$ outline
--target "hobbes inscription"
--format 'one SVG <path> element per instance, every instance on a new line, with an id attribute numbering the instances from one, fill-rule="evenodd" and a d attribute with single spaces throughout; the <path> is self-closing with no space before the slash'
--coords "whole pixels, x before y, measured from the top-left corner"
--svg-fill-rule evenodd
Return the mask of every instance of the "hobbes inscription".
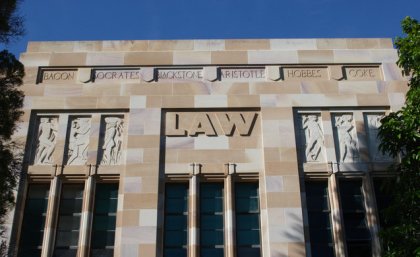
<path id="1" fill-rule="evenodd" d="M 166 136 L 190 136 L 195 137 L 200 135 L 211 136 L 225 135 L 226 136 L 250 136 L 254 127 L 259 114 L 255 112 L 168 112 L 166 115 Z"/>

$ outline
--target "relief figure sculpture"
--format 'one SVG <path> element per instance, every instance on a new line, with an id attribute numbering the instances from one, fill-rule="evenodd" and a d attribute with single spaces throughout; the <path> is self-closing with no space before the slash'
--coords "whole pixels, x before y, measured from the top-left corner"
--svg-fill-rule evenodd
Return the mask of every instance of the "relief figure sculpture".
<path id="1" fill-rule="evenodd" d="M 305 155 L 307 161 L 319 161 L 321 151 L 324 145 L 323 133 L 320 125 L 318 115 L 314 114 L 303 115 L 303 129 L 305 133 L 306 144 L 305 149 Z"/>
<path id="2" fill-rule="evenodd" d="M 368 115 L 368 130 L 369 140 L 371 159 L 372 157 L 374 161 L 389 161 L 390 157 L 387 155 L 382 153 L 379 149 L 380 141 L 378 137 L 379 128 L 381 124 L 381 120 L 383 116 L 384 115 Z"/>
<path id="3" fill-rule="evenodd" d="M 352 162 L 358 158 L 357 145 L 356 141 L 353 137 L 353 132 L 354 128 L 353 123 L 353 118 L 351 114 L 345 114 L 336 117 L 336 121 L 335 125 L 337 130 L 339 142 L 339 153 L 340 159 L 339 157 L 340 162 Z"/>
<path id="4" fill-rule="evenodd" d="M 118 164 L 121 156 L 122 145 L 123 123 L 122 119 L 117 117 L 105 117 L 106 128 L 103 146 L 102 145 L 103 154 L 101 164 L 108 165 L 113 165 Z"/>
<path id="5" fill-rule="evenodd" d="M 36 150 L 36 156 L 35 154 L 34 164 L 53 164 L 52 155 L 55 149 L 57 138 L 57 122 L 56 118 L 48 117 L 41 117 L 40 120 L 38 136 L 38 142 Z"/>
<path id="6" fill-rule="evenodd" d="M 67 164 L 80 165 L 84 165 L 87 160 L 87 156 L 89 140 L 90 128 L 90 118 L 77 118 L 72 121 L 68 150 L 68 159 Z"/>

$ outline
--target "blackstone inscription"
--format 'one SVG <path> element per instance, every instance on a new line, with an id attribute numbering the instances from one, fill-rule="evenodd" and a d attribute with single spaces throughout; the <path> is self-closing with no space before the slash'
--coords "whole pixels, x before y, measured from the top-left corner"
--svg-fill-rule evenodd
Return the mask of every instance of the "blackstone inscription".
<path id="1" fill-rule="evenodd" d="M 166 136 L 191 136 L 195 137 L 200 135 L 211 136 L 217 136 L 221 135 L 230 136 L 250 136 L 251 134 L 258 116 L 258 112 L 168 112 L 166 115 Z"/>
<path id="2" fill-rule="evenodd" d="M 282 71 L 283 71 L 283 75 L 285 80 L 300 80 L 309 79 L 313 80 L 320 79 L 329 79 L 328 73 L 328 69 L 326 68 L 283 68 Z"/>
<path id="3" fill-rule="evenodd" d="M 177 70 L 171 69 L 172 70 L 166 69 L 159 69 L 157 73 L 158 77 L 158 80 L 202 80 L 203 78 L 203 73 L 202 69 L 175 69 Z"/>
<path id="4" fill-rule="evenodd" d="M 42 74 L 42 82 L 46 83 L 51 82 L 65 82 L 74 81 L 76 76 L 76 72 L 78 71 L 73 70 L 67 71 L 59 70 L 61 71 L 55 70 L 44 70 Z"/>
<path id="5" fill-rule="evenodd" d="M 138 70 L 95 70 L 95 81 L 98 82 L 106 81 L 111 80 L 139 80 L 140 78 L 140 71 Z"/>
<path id="6" fill-rule="evenodd" d="M 256 68 L 252 69 L 248 68 L 240 69 L 229 69 L 224 68 L 220 69 L 220 76 L 221 80 L 265 80 L 265 69 L 263 68 Z"/>
<path id="7" fill-rule="evenodd" d="M 379 68 L 380 67 L 345 67 L 346 76 L 348 80 L 381 80 L 381 74 Z"/>

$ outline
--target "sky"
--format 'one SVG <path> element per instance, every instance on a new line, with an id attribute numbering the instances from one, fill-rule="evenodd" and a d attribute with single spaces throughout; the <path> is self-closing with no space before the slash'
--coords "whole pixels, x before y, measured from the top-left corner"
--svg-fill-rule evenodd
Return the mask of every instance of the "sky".
<path id="1" fill-rule="evenodd" d="M 400 21 L 407 15 L 420 21 L 420 0 L 271 0 L 116 0 L 22 0 L 19 11 L 24 18 L 26 34 L 17 41 L 1 48 L 5 47 L 14 54 L 24 53 L 28 41 L 109 40 L 145 40 L 168 39 L 215 39 L 280 38 L 394 38 L 401 35 Z"/>

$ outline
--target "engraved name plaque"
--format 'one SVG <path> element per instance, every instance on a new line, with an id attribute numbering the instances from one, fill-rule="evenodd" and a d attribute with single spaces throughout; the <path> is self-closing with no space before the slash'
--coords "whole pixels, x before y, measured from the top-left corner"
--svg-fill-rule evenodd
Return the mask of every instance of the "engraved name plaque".
<path id="1" fill-rule="evenodd" d="M 265 73 L 265 68 L 221 68 L 220 71 L 220 80 L 225 81 L 265 81 L 266 76 Z"/>
<path id="2" fill-rule="evenodd" d="M 286 68 L 282 68 L 282 73 L 284 81 L 285 80 L 327 80 L 329 79 L 329 75 L 328 70 L 326 67 L 320 67 L 298 68 L 288 68 L 284 67 Z"/>
<path id="3" fill-rule="evenodd" d="M 46 83 L 70 83 L 75 82 L 77 75 L 77 70 L 42 70 L 41 77 L 39 78 L 39 82 Z"/>
<path id="4" fill-rule="evenodd" d="M 382 80 L 381 72 L 380 71 L 379 67 L 352 67 L 346 66 L 348 67 L 344 67 L 345 73 L 347 80 Z"/>

